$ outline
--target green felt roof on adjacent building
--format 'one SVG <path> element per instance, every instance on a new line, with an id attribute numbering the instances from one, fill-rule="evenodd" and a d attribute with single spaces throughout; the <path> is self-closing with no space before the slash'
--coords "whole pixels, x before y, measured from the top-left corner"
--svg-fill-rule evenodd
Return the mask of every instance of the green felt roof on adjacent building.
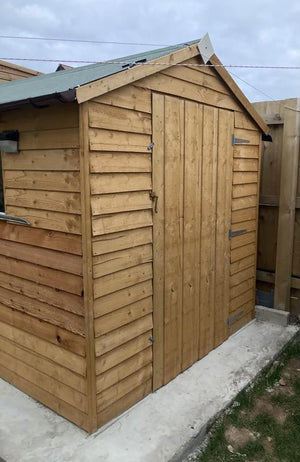
<path id="1" fill-rule="evenodd" d="M 193 41 L 128 56 L 103 62 L 61 71 L 28 78 L 7 83 L 0 84 L 0 106 L 23 101 L 27 101 L 51 95 L 60 94 L 97 80 L 126 70 L 130 65 L 142 60 L 148 62 L 181 49 L 199 42 L 201 40 L 198 39 Z"/>

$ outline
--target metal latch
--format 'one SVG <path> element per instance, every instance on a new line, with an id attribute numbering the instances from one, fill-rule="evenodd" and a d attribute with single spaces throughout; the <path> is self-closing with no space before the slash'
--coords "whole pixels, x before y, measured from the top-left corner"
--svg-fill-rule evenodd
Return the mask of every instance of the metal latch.
<path id="1" fill-rule="evenodd" d="M 231 231 L 233 230 L 229 229 L 229 240 L 230 240 L 234 237 L 244 234 L 247 232 L 247 229 L 242 229 L 235 231 Z"/>
<path id="2" fill-rule="evenodd" d="M 157 206 L 158 200 L 158 196 L 152 191 L 150 192 L 149 193 L 150 199 L 151 199 L 153 203 L 154 201 L 154 209 L 155 213 L 158 213 Z"/>
<path id="3" fill-rule="evenodd" d="M 227 319 L 227 327 L 230 328 L 232 324 L 243 316 L 244 312 L 243 310 L 228 318 Z"/>
<path id="4" fill-rule="evenodd" d="M 154 142 L 152 140 L 151 142 L 147 148 L 147 150 L 152 150 L 153 146 L 154 146 Z"/>
<path id="5" fill-rule="evenodd" d="M 238 138 L 237 139 L 233 133 L 232 136 L 232 146 L 236 145 L 237 144 L 244 143 L 248 143 L 251 141 L 244 139 Z"/>

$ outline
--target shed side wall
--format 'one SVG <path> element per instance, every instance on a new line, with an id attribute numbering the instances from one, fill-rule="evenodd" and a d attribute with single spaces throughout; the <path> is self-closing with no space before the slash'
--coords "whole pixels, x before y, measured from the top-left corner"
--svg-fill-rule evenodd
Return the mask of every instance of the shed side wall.
<path id="1" fill-rule="evenodd" d="M 236 146 L 234 156 L 232 216 L 232 229 L 248 228 L 246 234 L 232 240 L 231 257 L 231 299 L 230 314 L 233 318 L 229 333 L 247 323 L 254 315 L 254 294 L 256 239 L 256 226 L 258 195 L 259 148 L 261 132 L 251 120 L 213 69 L 174 67 L 97 98 L 89 103 L 90 148 L 90 174 L 93 239 L 94 306 L 98 417 L 98 424 L 101 425 L 138 401 L 151 390 L 152 362 L 152 350 L 149 338 L 152 334 L 152 203 L 149 198 L 151 187 L 151 151 L 146 150 L 151 141 L 152 127 L 151 91 L 177 96 L 216 107 L 228 109 L 235 113 L 236 137 L 250 139 L 249 147 Z M 189 63 L 200 64 L 199 60 L 193 59 Z"/>
<path id="2" fill-rule="evenodd" d="M 0 324 L 1 376 L 35 398 L 82 427 L 87 428 L 87 397 L 85 346 L 85 331 L 83 297 L 81 223 L 78 136 L 78 107 L 74 105 L 64 105 L 60 104 L 41 109 L 29 107 L 0 114 L 0 129 L 18 129 L 20 133 L 20 152 L 16 154 L 2 154 L 5 204 L 6 214 L 25 218 L 31 222 L 31 226 L 24 226 L 0 221 L 0 304 L 1 320 Z"/>

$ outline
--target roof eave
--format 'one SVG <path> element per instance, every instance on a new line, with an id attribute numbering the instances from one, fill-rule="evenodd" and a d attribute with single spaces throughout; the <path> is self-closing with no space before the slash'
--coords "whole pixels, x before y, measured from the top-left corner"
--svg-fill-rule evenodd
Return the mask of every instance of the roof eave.
<path id="1" fill-rule="evenodd" d="M 0 105 L 0 111 L 4 111 L 18 108 L 25 105 L 29 104 L 33 105 L 37 107 L 41 104 L 44 104 L 51 101 L 56 100 L 62 102 L 60 103 L 65 103 L 72 102 L 76 101 L 76 90 L 77 89 L 73 88 L 62 92 L 49 93 L 49 94 L 37 97 L 28 98 L 20 100 L 4 103 Z"/>

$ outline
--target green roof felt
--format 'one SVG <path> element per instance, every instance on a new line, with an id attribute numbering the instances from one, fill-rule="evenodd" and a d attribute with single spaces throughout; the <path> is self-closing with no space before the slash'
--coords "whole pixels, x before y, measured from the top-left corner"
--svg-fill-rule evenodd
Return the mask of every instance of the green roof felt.
<path id="1" fill-rule="evenodd" d="M 199 42 L 200 39 L 172 46 L 149 51 L 133 55 L 111 60 L 113 63 L 108 62 L 89 65 L 38 76 L 26 78 L 11 82 L 0 84 L 0 106 L 21 101 L 37 98 L 41 98 L 46 96 L 64 92 L 119 72 L 125 70 L 124 66 L 124 62 L 129 64 L 144 59 L 150 61 L 179 50 L 191 45 Z"/>

